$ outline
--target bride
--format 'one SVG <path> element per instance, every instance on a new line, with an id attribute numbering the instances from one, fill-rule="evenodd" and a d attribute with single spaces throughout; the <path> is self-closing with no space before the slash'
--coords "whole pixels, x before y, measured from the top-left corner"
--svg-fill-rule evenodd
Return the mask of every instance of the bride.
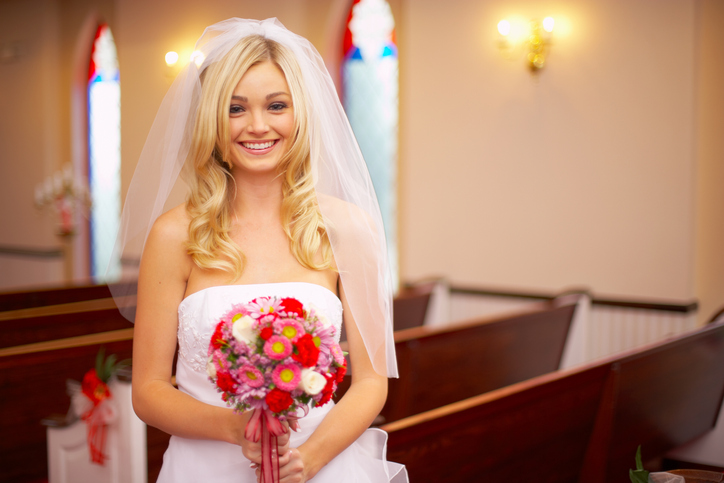
<path id="1" fill-rule="evenodd" d="M 244 431 L 250 413 L 238 414 L 227 408 L 206 374 L 207 347 L 216 322 L 233 305 L 264 296 L 294 297 L 317 308 L 339 329 L 344 324 L 349 350 L 352 385 L 338 403 L 314 408 L 279 437 L 280 482 L 371 482 L 407 480 L 404 467 L 385 461 L 386 433 L 368 428 L 386 400 L 387 378 L 398 376 L 392 338 L 390 282 L 381 217 L 365 165 L 322 60 L 308 41 L 288 31 L 273 18 L 265 21 L 230 19 L 207 28 L 197 45 L 203 62 L 190 64 L 178 77 L 159 110 L 128 192 L 118 250 L 143 247 L 139 277 L 133 353 L 133 406 L 140 419 L 172 435 L 158 482 L 257 482 L 261 445 L 245 440 Z M 190 190 L 185 203 L 160 214 L 182 167 Z M 177 388 L 172 385 L 172 367 L 178 343 Z"/>

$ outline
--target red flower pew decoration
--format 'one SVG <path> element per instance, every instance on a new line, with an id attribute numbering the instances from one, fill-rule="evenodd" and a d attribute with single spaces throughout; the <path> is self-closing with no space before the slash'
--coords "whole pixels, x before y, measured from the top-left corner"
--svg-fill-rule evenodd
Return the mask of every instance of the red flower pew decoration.
<path id="1" fill-rule="evenodd" d="M 102 346 L 97 354 L 95 367 L 86 372 L 81 383 L 69 381 L 68 388 L 71 398 L 72 407 L 77 416 L 87 424 L 87 439 L 91 461 L 100 465 L 104 465 L 107 458 L 105 451 L 105 445 L 107 429 L 117 418 L 118 410 L 108 385 L 111 379 L 121 367 L 131 364 L 129 359 L 116 363 L 116 355 L 111 355 L 105 359 L 105 351 Z"/>

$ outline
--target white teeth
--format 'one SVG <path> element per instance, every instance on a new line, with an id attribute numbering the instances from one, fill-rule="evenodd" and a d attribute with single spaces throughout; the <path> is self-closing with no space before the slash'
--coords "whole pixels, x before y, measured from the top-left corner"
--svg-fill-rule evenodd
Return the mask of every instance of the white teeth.
<path id="1" fill-rule="evenodd" d="M 268 148 L 274 145 L 275 141 L 268 141 L 270 142 L 260 143 L 252 143 L 246 142 L 242 143 L 243 146 L 248 149 L 256 150 L 260 150 Z"/>

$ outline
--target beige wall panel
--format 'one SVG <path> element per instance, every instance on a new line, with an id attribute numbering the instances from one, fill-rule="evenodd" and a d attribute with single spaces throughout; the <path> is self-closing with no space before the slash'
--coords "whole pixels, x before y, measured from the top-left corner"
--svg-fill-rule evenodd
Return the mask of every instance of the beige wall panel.
<path id="1" fill-rule="evenodd" d="M 695 20 L 694 2 L 610 2 L 601 0 L 555 2 L 545 11 L 540 2 L 494 1 L 457 1 L 454 9 L 434 0 L 418 0 L 406 3 L 401 58 L 404 99 L 401 115 L 402 175 L 402 277 L 407 280 L 437 273 L 466 284 L 555 290 L 572 285 L 585 285 L 597 293 L 636 297 L 686 299 L 693 296 L 693 148 Z M 537 18 L 552 14 L 558 22 L 547 68 L 535 78 L 525 69 L 523 56 L 515 60 L 504 59 L 496 47 L 498 19 L 515 15 Z"/>

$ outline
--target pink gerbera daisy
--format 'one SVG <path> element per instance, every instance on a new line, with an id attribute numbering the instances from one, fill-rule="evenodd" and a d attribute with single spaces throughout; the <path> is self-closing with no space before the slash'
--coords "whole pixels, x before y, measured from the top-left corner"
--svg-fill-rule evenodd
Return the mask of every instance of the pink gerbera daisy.
<path id="1" fill-rule="evenodd" d="M 329 354 L 330 348 L 336 345 L 334 336 L 335 330 L 334 326 L 330 325 L 330 326 L 316 330 L 313 335 L 313 339 L 315 344 L 320 350 L 321 353 Z"/>
<path id="2" fill-rule="evenodd" d="M 239 378 L 249 386 L 255 388 L 259 387 L 264 384 L 264 378 L 262 373 L 256 368 L 250 364 L 246 364 L 239 369 Z"/>
<path id="3" fill-rule="evenodd" d="M 268 339 L 264 345 L 264 353 L 270 358 L 276 360 L 282 360 L 288 357 L 292 352 L 292 344 L 290 340 L 283 336 L 273 336 Z"/>
<path id="4" fill-rule="evenodd" d="M 301 379 L 301 370 L 297 364 L 291 363 L 290 363 L 277 366 L 272 373 L 272 379 L 277 388 L 287 391 L 292 391 L 296 389 Z"/>
<path id="5" fill-rule="evenodd" d="M 274 323 L 274 327 L 276 332 L 289 339 L 293 343 L 297 341 L 301 336 L 305 334 L 304 328 L 300 323 L 295 320 L 291 319 L 280 319 Z"/>
<path id="6" fill-rule="evenodd" d="M 276 315 L 281 310 L 282 306 L 281 301 L 276 297 L 261 297 L 253 300 L 245 307 L 253 318 L 258 319 L 261 317 L 271 315 Z"/>

